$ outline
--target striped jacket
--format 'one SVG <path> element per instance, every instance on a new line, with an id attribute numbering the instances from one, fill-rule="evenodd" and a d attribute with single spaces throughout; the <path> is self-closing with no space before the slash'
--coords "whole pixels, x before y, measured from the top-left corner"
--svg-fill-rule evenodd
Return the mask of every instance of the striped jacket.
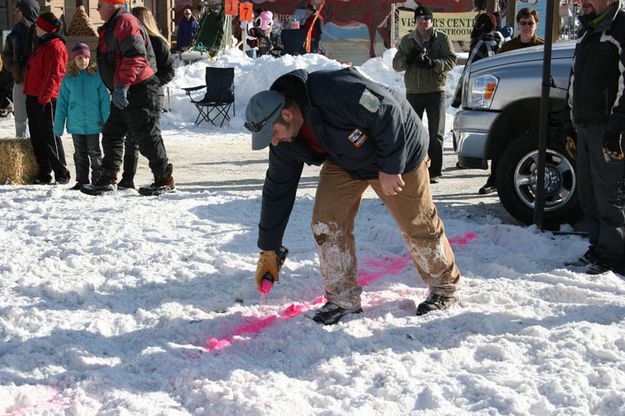
<path id="1" fill-rule="evenodd" d="M 595 21 L 591 22 L 585 21 L 584 16 L 580 19 L 583 25 L 578 38 L 573 61 L 568 94 L 569 105 L 573 122 L 576 126 L 584 126 L 602 124 L 607 124 L 610 129 L 616 131 L 625 131 L 625 107 L 624 86 L 625 66 L 625 13 L 620 8 L 620 0 L 607 11 L 605 16 L 599 22 Z"/>
<path id="2" fill-rule="evenodd" d="M 104 83 L 112 91 L 116 85 L 121 84 L 127 87 L 137 84 L 153 76 L 156 71 L 156 63 L 153 48 L 145 30 L 136 18 L 129 13 L 119 9 L 98 29 L 99 39 L 97 50 L 97 61 L 100 74 Z"/>

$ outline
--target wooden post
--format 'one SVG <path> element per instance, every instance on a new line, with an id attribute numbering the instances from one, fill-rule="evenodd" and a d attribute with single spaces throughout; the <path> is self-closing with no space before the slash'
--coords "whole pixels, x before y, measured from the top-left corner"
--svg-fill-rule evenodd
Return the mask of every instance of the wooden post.
<path id="1" fill-rule="evenodd" d="M 554 1 L 553 4 L 553 21 L 552 42 L 554 43 L 558 40 L 560 36 L 561 26 L 561 20 L 559 12 L 559 1 Z"/>
<path id="2" fill-rule="evenodd" d="M 396 21 L 396 3 L 391 3 L 390 26 L 390 47 L 394 49 L 397 39 L 394 37 L 396 36 L 395 31 Z"/>
<path id="3" fill-rule="evenodd" d="M 517 28 L 515 27 L 517 26 L 516 19 L 516 2 L 511 0 L 509 0 L 506 7 L 507 25 L 512 26 L 514 35 L 512 36 L 516 35 Z"/>

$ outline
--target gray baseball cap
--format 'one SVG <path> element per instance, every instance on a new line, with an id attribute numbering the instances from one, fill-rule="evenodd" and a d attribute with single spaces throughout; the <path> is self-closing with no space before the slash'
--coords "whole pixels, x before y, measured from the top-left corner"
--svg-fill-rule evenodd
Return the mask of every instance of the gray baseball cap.
<path id="1" fill-rule="evenodd" d="M 273 132 L 273 126 L 280 117 L 281 111 L 285 106 L 286 101 L 284 96 L 276 91 L 266 90 L 258 93 L 249 100 L 246 110 L 246 121 L 244 125 L 248 130 L 252 132 L 252 150 L 258 150 L 263 149 L 271 143 Z"/>

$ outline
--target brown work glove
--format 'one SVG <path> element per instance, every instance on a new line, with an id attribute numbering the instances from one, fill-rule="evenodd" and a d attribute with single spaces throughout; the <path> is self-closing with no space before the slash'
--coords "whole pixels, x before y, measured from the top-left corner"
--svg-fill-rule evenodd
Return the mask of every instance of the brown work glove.
<path id="1" fill-rule="evenodd" d="M 567 136 L 566 138 L 565 147 L 566 151 L 568 154 L 572 159 L 576 159 L 576 143 L 572 136 Z"/>
<path id="2" fill-rule="evenodd" d="M 278 256 L 276 251 L 262 251 L 259 258 L 256 271 L 255 278 L 257 289 L 260 289 L 262 284 L 262 280 L 266 273 L 270 273 L 273 277 L 274 283 L 279 281 L 279 261 Z"/>

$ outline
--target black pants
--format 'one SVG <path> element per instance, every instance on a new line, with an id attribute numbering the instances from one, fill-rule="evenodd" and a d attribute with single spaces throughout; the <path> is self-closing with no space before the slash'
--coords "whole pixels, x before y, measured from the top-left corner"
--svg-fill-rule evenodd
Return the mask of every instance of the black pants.
<path id="1" fill-rule="evenodd" d="M 77 134 L 72 134 L 75 152 L 74 153 L 74 159 L 76 170 L 76 182 L 82 185 L 90 183 L 89 178 L 89 169 L 91 166 L 91 182 L 95 183 L 99 176 L 101 171 L 102 159 L 102 154 L 100 146 L 99 134 L 91 134 L 87 135 Z"/>
<path id="2" fill-rule="evenodd" d="M 102 134 L 102 142 L 104 153 L 102 168 L 116 172 L 119 170 L 122 160 L 124 148 L 124 138 L 129 134 L 138 146 L 140 153 L 148 159 L 150 168 L 155 178 L 160 178 L 164 176 L 168 161 L 160 130 L 160 109 L 158 91 L 159 87 L 157 80 L 153 77 L 129 88 L 127 96 L 129 103 L 127 107 L 122 110 L 111 104 L 110 116 L 104 126 Z"/>
<path id="3" fill-rule="evenodd" d="M 488 178 L 486 183 L 485 186 L 496 186 L 496 175 L 498 160 L 497 158 L 493 158 L 491 161 L 491 171 Z"/>
<path id="4" fill-rule="evenodd" d="M 443 154 L 443 146 L 445 126 L 445 94 L 443 90 L 442 92 L 424 93 L 407 93 L 407 99 L 419 117 L 423 119 L 424 110 L 426 112 L 428 120 L 428 130 L 430 139 L 428 152 L 431 162 L 429 169 L 430 177 L 436 177 L 441 176 L 442 172 Z"/>
<path id="5" fill-rule="evenodd" d="M 139 153 L 139 146 L 135 142 L 132 137 L 133 136 L 128 135 L 125 140 L 124 147 L 123 166 L 122 181 L 126 183 L 133 183 L 136 173 L 138 165 Z"/>
<path id="6" fill-rule="evenodd" d="M 123 171 L 121 181 L 127 184 L 134 182 L 134 177 L 135 177 L 138 165 L 139 153 L 139 145 L 129 132 L 125 139 L 124 146 L 123 167 Z M 158 116 L 156 122 L 160 132 L 160 116 L 163 111 L 164 88 L 162 86 L 159 90 L 158 99 Z"/>
<path id="7" fill-rule="evenodd" d="M 577 186 L 578 196 L 588 228 L 590 244 L 595 247 L 595 251 L 600 258 L 608 263 L 625 265 L 625 161 L 612 160 L 606 161 L 602 151 L 602 145 L 605 128 L 603 124 L 577 128 Z"/>
<path id="8" fill-rule="evenodd" d="M 53 134 L 53 123 L 56 100 L 52 100 L 49 104 L 42 105 L 37 102 L 37 97 L 31 96 L 26 96 L 26 108 L 31 139 L 34 155 L 39 167 L 38 179 L 48 183 L 52 179 L 51 172 L 54 170 L 56 181 L 69 180 L 70 173 L 66 167 L 66 162 L 64 149 L 60 137 Z"/>

